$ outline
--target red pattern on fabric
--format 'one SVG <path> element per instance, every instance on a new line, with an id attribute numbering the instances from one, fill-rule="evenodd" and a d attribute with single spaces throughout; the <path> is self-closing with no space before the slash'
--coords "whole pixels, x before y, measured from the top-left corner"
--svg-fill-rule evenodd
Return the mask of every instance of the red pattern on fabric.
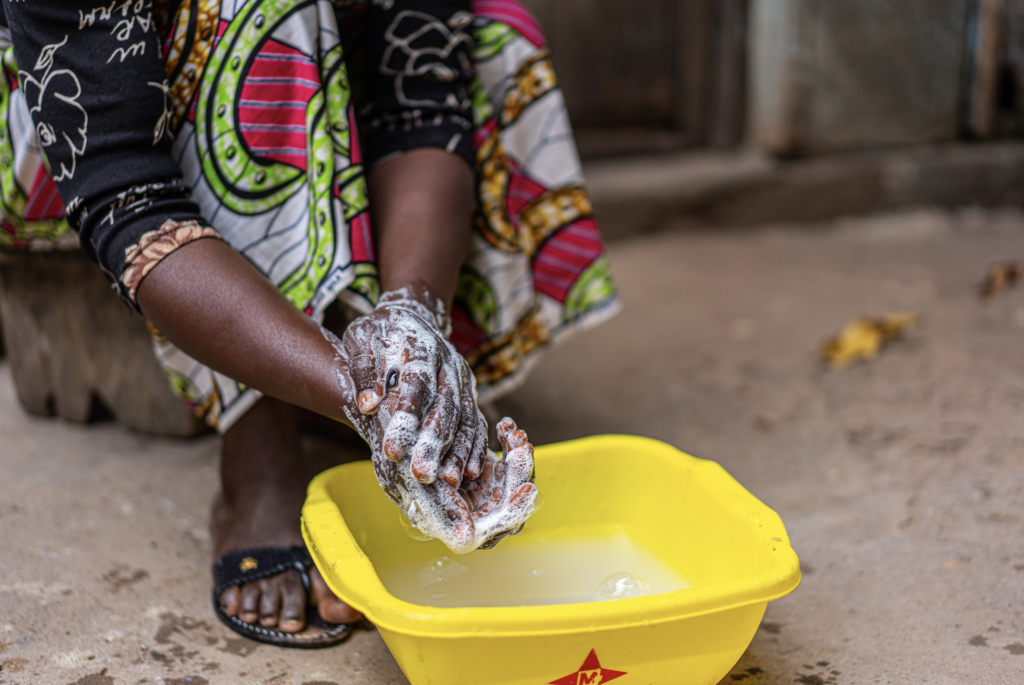
<path id="1" fill-rule="evenodd" d="M 353 263 L 365 262 L 374 263 L 375 259 L 369 212 L 362 212 L 350 221 L 350 244 Z"/>
<path id="2" fill-rule="evenodd" d="M 261 46 L 244 78 L 238 109 L 239 127 L 243 139 L 254 155 L 306 170 L 306 109 L 309 101 L 321 86 L 319 70 L 316 63 L 297 49 L 269 39 Z"/>
<path id="3" fill-rule="evenodd" d="M 352 105 L 351 101 L 346 111 L 349 126 L 350 148 L 350 160 L 353 165 L 362 164 L 362 158 L 361 149 L 356 124 L 356 116 L 353 104 Z"/>
<path id="4" fill-rule="evenodd" d="M 456 303 L 452 310 L 452 332 L 450 336 L 450 340 L 460 354 L 465 355 L 487 341 L 490 337 L 474 323 L 470 315 L 463 307 Z"/>
<path id="5" fill-rule="evenodd" d="M 536 290 L 560 302 L 564 302 L 570 289 L 586 268 L 592 264 L 602 253 L 602 242 L 595 219 L 587 217 L 562 227 L 548 238 L 534 256 L 532 266 Z"/>
<path id="6" fill-rule="evenodd" d="M 548 188 L 536 182 L 519 172 L 519 167 L 509 160 L 510 172 L 506 198 L 506 213 L 517 231 L 520 230 L 520 217 L 523 210 L 547 192 Z"/>
<path id="7" fill-rule="evenodd" d="M 479 148 L 484 142 L 488 138 L 498 130 L 499 126 L 498 122 L 496 118 L 490 118 L 474 131 L 474 144 L 475 148 Z"/>
<path id="8" fill-rule="evenodd" d="M 32 187 L 28 194 L 25 209 L 23 215 L 25 220 L 32 221 L 47 219 L 59 219 L 64 217 L 65 209 L 55 184 L 51 176 L 41 164 L 35 176 Z"/>
<path id="9" fill-rule="evenodd" d="M 535 46 L 539 48 L 545 45 L 546 41 L 539 24 L 533 15 L 516 0 L 473 0 L 471 10 L 474 15 L 505 23 L 515 30 Z"/>

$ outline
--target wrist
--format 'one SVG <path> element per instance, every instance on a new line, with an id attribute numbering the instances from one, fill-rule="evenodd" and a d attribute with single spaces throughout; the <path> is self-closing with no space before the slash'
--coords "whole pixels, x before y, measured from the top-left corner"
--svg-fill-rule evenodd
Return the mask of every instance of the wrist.
<path id="1" fill-rule="evenodd" d="M 350 374 L 350 363 L 341 340 L 332 331 L 320 326 L 320 332 L 329 349 L 324 349 L 322 354 L 318 355 L 322 361 L 316 365 L 319 371 L 317 381 L 310 386 L 310 404 L 307 408 L 331 419 L 336 420 L 358 430 L 354 420 L 359 414 L 355 391 Z M 326 363 L 327 355 L 330 355 L 330 362 Z"/>
<path id="2" fill-rule="evenodd" d="M 426 284 L 420 281 L 414 281 L 388 291 L 381 295 L 377 305 L 377 309 L 402 309 L 412 314 L 436 330 L 442 337 L 447 338 L 451 332 L 451 320 L 442 299 L 434 295 Z"/>

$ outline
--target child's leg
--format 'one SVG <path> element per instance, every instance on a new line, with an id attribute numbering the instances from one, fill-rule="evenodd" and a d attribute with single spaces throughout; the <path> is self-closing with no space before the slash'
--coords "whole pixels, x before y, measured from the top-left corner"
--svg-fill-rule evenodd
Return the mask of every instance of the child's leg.
<path id="1" fill-rule="evenodd" d="M 264 397 L 222 436 L 221 492 L 213 508 L 212 529 L 215 556 L 247 548 L 266 546 L 291 546 L 303 544 L 299 523 L 307 482 L 295 410 L 281 401 Z M 262 580 L 230 588 L 222 594 L 220 600 L 227 613 L 250 623 L 258 622 L 267 627 L 277 626 L 282 632 L 299 632 L 305 627 L 305 614 L 309 599 L 317 605 L 320 615 L 330 623 L 347 623 L 358 619 L 358 614 L 331 594 L 314 568 L 310 573 L 313 597 L 308 599 L 297 571 L 290 571 Z"/>

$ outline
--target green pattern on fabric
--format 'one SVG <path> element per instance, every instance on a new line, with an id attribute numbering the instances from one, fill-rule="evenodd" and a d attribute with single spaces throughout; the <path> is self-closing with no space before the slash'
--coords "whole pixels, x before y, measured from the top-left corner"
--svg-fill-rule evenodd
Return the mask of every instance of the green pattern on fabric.
<path id="1" fill-rule="evenodd" d="M 355 165 L 344 170 L 338 174 L 336 182 L 340 189 L 340 195 L 344 209 L 344 216 L 347 222 L 369 208 L 369 202 L 365 176 L 361 165 Z"/>
<path id="2" fill-rule="evenodd" d="M 474 125 L 478 127 L 482 126 L 485 122 L 493 116 L 493 107 L 488 98 L 487 93 L 479 77 L 474 77 L 468 89 L 471 103 Z"/>
<path id="3" fill-rule="evenodd" d="M 340 44 L 326 54 L 322 62 L 322 79 L 325 87 L 312 96 L 307 107 L 307 172 L 310 184 L 308 238 L 306 255 L 301 266 L 283 282 L 279 289 L 301 310 L 309 303 L 333 263 L 335 218 L 331 194 L 335 163 L 334 149 L 337 144 L 330 122 L 345 116 L 349 90 Z"/>
<path id="4" fill-rule="evenodd" d="M 298 191 L 306 180 L 306 175 L 300 169 L 281 163 L 254 160 L 243 141 L 236 120 L 236 108 L 241 97 L 245 67 L 258 48 L 291 13 L 309 3 L 295 4 L 265 0 L 254 0 L 247 8 L 246 16 L 232 21 L 219 41 L 205 69 L 199 89 L 199 93 L 210 93 L 212 97 L 198 97 L 195 122 L 198 144 L 204 175 L 217 197 L 226 207 L 239 214 L 254 215 L 274 209 Z"/>
<path id="5" fill-rule="evenodd" d="M 482 26 L 478 27 L 473 31 L 475 46 L 473 56 L 475 61 L 481 62 L 492 58 L 501 52 L 506 46 L 517 38 L 519 34 L 507 24 L 499 22 L 490 22 Z"/>
<path id="6" fill-rule="evenodd" d="M 601 303 L 611 300 L 615 297 L 615 289 L 611 276 L 611 269 L 607 257 L 602 255 L 583 271 L 568 293 L 564 306 L 563 317 L 564 322 L 570 322 L 586 313 L 592 308 Z"/>
<path id="7" fill-rule="evenodd" d="M 202 398 L 202 393 L 187 376 L 176 371 L 165 367 L 163 370 L 172 391 L 177 397 L 189 405 L 194 406 L 198 404 Z"/>
<path id="8" fill-rule="evenodd" d="M 456 287 L 455 301 L 463 306 L 473 321 L 481 330 L 490 335 L 496 331 L 498 326 L 498 299 L 491 285 L 481 276 L 473 270 L 464 266 L 459 275 Z"/>
<path id="9" fill-rule="evenodd" d="M 348 286 L 348 290 L 358 294 L 367 300 L 371 306 L 375 306 L 379 299 L 381 292 L 378 270 L 375 264 L 367 263 L 358 263 L 354 265 L 355 280 Z"/>

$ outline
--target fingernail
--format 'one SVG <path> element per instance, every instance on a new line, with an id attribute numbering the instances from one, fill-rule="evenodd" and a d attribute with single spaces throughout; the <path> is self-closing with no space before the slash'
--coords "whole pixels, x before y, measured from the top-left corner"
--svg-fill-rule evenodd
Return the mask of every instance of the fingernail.
<path id="1" fill-rule="evenodd" d="M 404 455 L 404 450 L 401 445 L 395 443 L 395 441 L 387 440 L 384 444 L 384 453 L 387 458 L 392 461 L 399 461 Z"/>
<path id="2" fill-rule="evenodd" d="M 378 395 L 371 390 L 365 390 L 360 392 L 357 399 L 359 410 L 364 414 L 373 414 L 377 408 L 377 404 Z"/>
<path id="3" fill-rule="evenodd" d="M 434 473 L 430 470 L 421 470 L 418 466 L 414 464 L 411 469 L 414 476 L 418 482 L 425 484 L 430 484 L 436 479 Z"/>

